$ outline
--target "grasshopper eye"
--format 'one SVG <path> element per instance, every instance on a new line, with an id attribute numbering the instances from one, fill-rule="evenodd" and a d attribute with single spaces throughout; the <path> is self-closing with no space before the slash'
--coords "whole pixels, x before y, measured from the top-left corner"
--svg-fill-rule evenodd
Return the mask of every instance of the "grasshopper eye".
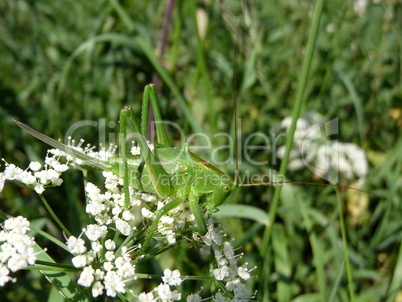
<path id="1" fill-rule="evenodd" d="M 229 185 L 225 185 L 224 188 L 224 190 L 229 191 L 230 190 L 230 186 Z"/>

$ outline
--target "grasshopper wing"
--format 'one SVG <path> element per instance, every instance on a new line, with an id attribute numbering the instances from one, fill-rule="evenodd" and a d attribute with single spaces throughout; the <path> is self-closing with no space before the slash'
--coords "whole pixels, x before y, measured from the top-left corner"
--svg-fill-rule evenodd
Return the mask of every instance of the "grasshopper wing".
<path id="1" fill-rule="evenodd" d="M 36 138 L 55 148 L 60 150 L 64 152 L 85 162 L 86 164 L 91 165 L 104 170 L 110 170 L 113 166 L 108 163 L 100 159 L 92 157 L 84 153 L 58 141 L 51 138 L 24 124 L 18 121 L 14 120 L 12 121 L 24 130 Z"/>

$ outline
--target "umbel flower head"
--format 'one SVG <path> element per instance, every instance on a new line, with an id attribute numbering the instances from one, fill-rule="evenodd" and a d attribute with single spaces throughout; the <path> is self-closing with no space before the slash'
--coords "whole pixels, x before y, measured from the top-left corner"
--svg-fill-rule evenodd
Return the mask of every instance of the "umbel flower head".
<path id="1" fill-rule="evenodd" d="M 29 226 L 30 224 L 27 219 L 21 216 L 10 218 L 4 221 L 0 235 L 0 286 L 4 286 L 9 281 L 13 282 L 17 281 L 8 274 L 25 268 L 30 265 L 34 265 L 36 260 L 36 254 L 33 247 L 35 243 L 34 239 L 26 233 L 30 230 Z"/>
<path id="2" fill-rule="evenodd" d="M 6 167 L 3 173 L 0 173 L 0 193 L 3 189 L 6 180 L 17 182 L 35 190 L 38 194 L 42 194 L 45 190 L 46 187 L 53 186 L 60 186 L 63 181 L 60 177 L 61 173 L 62 173 L 69 169 L 68 165 L 60 163 L 55 155 L 49 155 L 50 151 L 45 159 L 45 164 L 42 170 L 42 165 L 38 162 L 31 162 L 28 168 L 24 170 L 17 166 L 13 164 L 9 164 L 3 159 Z"/>

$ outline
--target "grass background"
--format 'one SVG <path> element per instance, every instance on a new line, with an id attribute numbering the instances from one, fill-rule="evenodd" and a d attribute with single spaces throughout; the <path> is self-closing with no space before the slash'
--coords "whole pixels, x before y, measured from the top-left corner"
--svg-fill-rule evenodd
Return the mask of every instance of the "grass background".
<path id="1" fill-rule="evenodd" d="M 117 121 L 120 109 L 128 103 L 138 111 L 144 85 L 158 80 L 163 118 L 181 125 L 187 136 L 201 130 L 211 137 L 218 132 L 233 132 L 233 95 L 236 88 L 242 137 L 258 132 L 267 133 L 285 117 L 291 115 L 315 3 L 308 1 L 250 1 L 244 5 L 241 1 L 175 1 L 163 58 L 159 57 L 168 1 L 26 1 L 0 1 L 0 156 L 24 168 L 30 161 L 43 158 L 47 147 L 24 133 L 10 121 L 13 117 L 52 137 L 60 138 L 73 123 L 83 120 Z M 370 169 L 364 190 L 383 196 L 363 195 L 368 201 L 352 205 L 352 195 L 342 194 L 350 260 L 352 268 L 355 301 L 402 301 L 397 295 L 402 281 L 401 216 L 401 162 L 402 138 L 401 30 L 402 10 L 400 1 L 368 1 L 365 12 L 357 13 L 354 8 L 358 1 L 333 0 L 325 3 L 302 111 L 316 111 L 330 118 L 339 118 L 339 141 L 358 143 L 368 154 Z M 263 257 L 268 264 L 268 285 L 262 288 L 258 277 L 251 279 L 250 287 L 269 294 L 272 301 L 350 301 L 336 195 L 332 188 L 292 185 L 283 190 L 269 250 L 262 258 L 259 252 L 263 230 L 261 225 L 252 220 L 229 217 L 223 219 L 226 234 L 236 239 L 251 266 L 261 267 Z M 48 190 L 46 196 L 66 224 L 78 235 L 81 227 L 89 219 L 83 213 L 83 190 L 79 173 L 68 172 L 61 189 Z M 24 215 L 49 232 L 62 238 L 34 193 L 9 184 L 0 195 L 1 209 L 13 215 Z M 1 290 L 8 301 L 42 301 L 47 298 L 49 287 L 39 273 L 20 273 L 21 283 L 8 285 Z M 197 274 L 196 262 L 187 246 L 183 243 L 174 252 L 154 261 L 147 269 L 157 273 L 168 263 L 187 270 L 189 274 Z M 245 204 L 268 211 L 273 192 L 272 188 L 239 189 L 230 199 L 227 204 Z M 263 174 L 279 169 L 279 162 L 261 167 L 250 166 L 243 158 L 239 174 L 248 170 Z M 287 173 L 288 178 L 295 181 L 319 181 L 306 169 Z M 273 159 L 270 150 L 256 150 L 249 156 L 255 160 Z M 87 141 L 97 145 L 96 128 L 80 133 Z M 230 175 L 234 174 L 234 163 L 218 166 Z M 61 261 L 68 261 L 62 251 L 48 251 Z M 224 139 L 213 139 L 214 147 L 229 143 Z M 206 19 L 205 34 L 200 35 L 203 14 Z M 181 144 L 180 137 L 171 132 L 177 147 Z M 201 283 L 182 291 L 200 289 Z M 210 152 L 199 152 L 200 156 L 209 158 Z M 234 67 L 237 76 L 235 89 L 233 77 Z M 222 161 L 228 156 L 223 149 Z"/>

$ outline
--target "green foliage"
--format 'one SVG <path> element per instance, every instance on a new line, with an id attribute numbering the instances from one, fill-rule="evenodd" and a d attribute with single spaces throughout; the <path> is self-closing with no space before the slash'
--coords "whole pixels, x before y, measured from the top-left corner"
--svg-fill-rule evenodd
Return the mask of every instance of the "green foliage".
<path id="1" fill-rule="evenodd" d="M 82 120 L 117 121 L 120 109 L 127 103 L 139 111 L 144 85 L 157 81 L 163 119 L 178 123 L 188 136 L 202 129 L 212 140 L 214 146 L 229 145 L 227 140 L 213 134 L 232 131 L 233 95 L 236 88 L 243 143 L 251 133 L 267 133 L 293 110 L 315 4 L 310 1 L 250 1 L 244 5 L 239 1 L 176 1 L 163 58 L 159 57 L 167 1 L 22 1 L 0 1 L 0 156 L 11 163 L 17 163 L 22 167 L 30 161 L 43 157 L 46 146 L 27 136 L 10 121 L 14 117 L 53 138 L 62 137 L 71 124 Z M 371 167 L 363 189 L 386 198 L 362 194 L 368 201 L 357 206 L 352 204 L 353 192 L 340 192 L 344 210 L 340 212 L 336 193 L 331 187 L 288 185 L 283 189 L 275 221 L 270 221 L 273 232 L 267 253 L 260 255 L 263 236 L 261 222 L 266 220 L 257 209 L 269 212 L 273 191 L 270 187 L 240 188 L 228 202 L 256 207 L 244 209 L 244 217 L 238 211 L 223 219 L 227 234 L 242 245 L 248 262 L 269 273 L 268 287 L 263 289 L 275 301 L 349 301 L 349 285 L 356 301 L 394 301 L 402 282 L 401 223 L 401 143 L 402 112 L 401 49 L 401 7 L 398 1 L 369 1 L 365 11 L 359 15 L 353 8 L 357 1 L 334 0 L 325 2 L 305 95 L 302 111 L 317 111 L 330 119 L 339 118 L 340 133 L 337 140 L 359 144 L 367 153 Z M 66 173 L 61 190 L 50 190 L 45 194 L 53 209 L 77 236 L 81 230 L 77 227 L 87 222 L 80 174 Z M 0 205 L 3 211 L 42 221 L 41 229 L 64 241 L 36 194 L 8 185 L 0 195 Z M 47 281 L 38 272 L 25 272 L 18 278 L 25 281 L 0 289 L 5 301 L 43 301 L 50 291 Z M 176 268 L 186 267 L 196 275 L 201 270 L 189 247 L 183 242 L 166 258 L 153 261 L 150 266 L 154 274 L 160 274 L 165 263 L 175 263 Z M 247 150 L 247 155 L 255 161 L 269 160 L 269 165 L 252 166 L 241 153 L 240 176 L 247 170 L 264 175 L 280 167 L 272 148 Z M 318 181 L 307 168 L 285 174 L 293 181 Z M 348 280 L 339 214 L 344 217 L 351 276 Z M 88 131 L 78 133 L 78 137 L 97 145 L 97 129 L 88 127 Z M 57 262 L 69 262 L 64 251 L 50 251 Z M 204 35 L 199 35 L 201 24 L 200 12 L 204 13 L 208 21 Z M 234 161 L 217 167 L 234 176 Z M 176 146 L 180 146 L 182 137 L 173 131 L 169 135 Z M 216 155 L 223 162 L 229 157 L 227 148 Z M 196 153 L 209 161 L 213 154 L 204 150 Z M 255 136 L 252 145 L 265 145 Z M 255 277 L 253 287 L 260 288 L 259 279 Z M 234 66 L 238 78 L 233 89 Z M 50 243 L 42 238 L 41 247 Z M 234 55 L 237 46 L 241 55 Z M 109 129 L 112 134 L 118 127 Z"/>

